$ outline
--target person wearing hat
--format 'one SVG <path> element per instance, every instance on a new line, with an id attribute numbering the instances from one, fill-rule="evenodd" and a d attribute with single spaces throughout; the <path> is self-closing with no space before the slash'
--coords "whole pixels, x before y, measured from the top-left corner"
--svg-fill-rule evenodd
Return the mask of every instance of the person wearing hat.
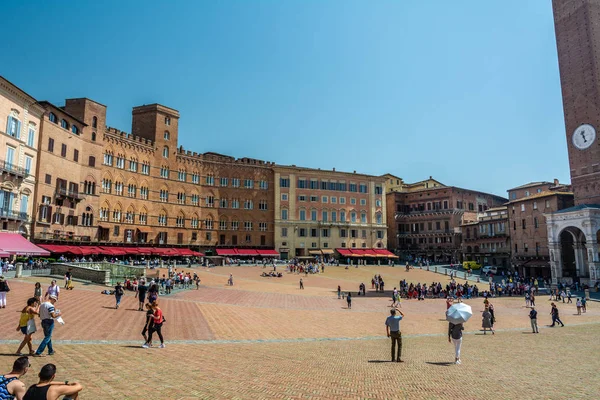
<path id="1" fill-rule="evenodd" d="M 40 344 L 34 356 L 40 358 L 47 345 L 48 349 L 48 355 L 52 355 L 55 353 L 52 344 L 52 335 L 54 327 L 54 319 L 60 317 L 62 312 L 56 310 L 54 306 L 58 299 L 56 295 L 50 295 L 47 301 L 40 306 L 39 313 L 44 334 L 44 338 Z"/>
<path id="2" fill-rule="evenodd" d="M 7 294 L 10 290 L 8 283 L 4 277 L 5 276 L 0 276 L 0 308 L 6 308 L 6 296 Z"/>
<path id="3" fill-rule="evenodd" d="M 539 333 L 539 331 L 537 323 L 537 311 L 534 309 L 536 308 L 532 306 L 529 315 L 530 321 L 531 323 L 532 333 Z"/>

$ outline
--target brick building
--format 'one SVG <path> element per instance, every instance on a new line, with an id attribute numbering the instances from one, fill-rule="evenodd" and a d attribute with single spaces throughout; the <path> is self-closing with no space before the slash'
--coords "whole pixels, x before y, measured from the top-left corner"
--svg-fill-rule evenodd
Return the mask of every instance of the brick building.
<path id="1" fill-rule="evenodd" d="M 507 267 L 510 265 L 511 254 L 508 210 L 506 206 L 501 206 L 488 209 L 482 212 L 477 214 L 477 220 L 461 224 L 462 248 L 463 261 L 474 261 L 483 266 L 485 265 Z"/>
<path id="2" fill-rule="evenodd" d="M 17 232 L 29 237 L 32 231 L 31 221 L 32 221 L 35 186 L 37 176 L 39 131 L 44 110 L 35 99 L 2 77 L 0 77 L 0 231 Z"/>
<path id="3" fill-rule="evenodd" d="M 600 0 L 552 0 L 562 94 L 571 180 L 574 196 L 574 207 L 546 213 L 549 254 L 553 284 L 576 281 L 592 286 L 600 283 L 600 142 L 597 132 L 600 126 L 600 86 L 598 82 L 600 78 Z"/>
<path id="4" fill-rule="evenodd" d="M 66 107 L 58 107 L 48 102 L 44 101 L 39 103 L 46 109 L 41 123 L 39 161 L 37 172 L 39 178 L 36 184 L 34 238 L 39 241 L 60 240 L 91 242 L 98 239 L 97 213 L 99 209 L 98 183 L 100 178 L 99 165 L 102 153 L 102 144 L 97 139 L 97 123 L 92 121 L 88 124 L 74 114 L 78 114 L 69 101 Z"/>
<path id="5" fill-rule="evenodd" d="M 573 206 L 573 195 L 568 185 L 560 184 L 556 179 L 552 182 L 533 182 L 508 190 L 510 200 L 508 204 L 508 212 L 511 247 L 511 265 L 521 274 L 527 277 L 532 276 L 549 278 L 551 274 L 546 219 L 544 214 L 558 211 Z"/>
<path id="6" fill-rule="evenodd" d="M 388 237 L 392 238 L 389 246 L 405 258 L 418 257 L 425 258 L 438 262 L 458 262 L 462 259 L 461 246 L 461 225 L 469 221 L 477 221 L 477 212 L 483 212 L 490 208 L 500 206 L 508 200 L 498 196 L 450 186 L 439 186 L 439 182 L 435 181 L 438 186 L 426 187 L 419 183 L 416 188 L 400 192 L 391 192 L 387 194 L 386 199 L 388 210 L 388 220 L 393 222 L 388 224 Z"/>
<path id="7" fill-rule="evenodd" d="M 386 204 L 384 200 L 385 178 L 361 174 L 298 167 L 275 165 L 275 223 L 276 231 L 275 238 L 276 248 L 283 258 L 306 257 L 323 254 L 333 254 L 335 248 L 387 248 Z"/>
<path id="8" fill-rule="evenodd" d="M 46 112 L 43 123 L 43 151 L 37 203 L 36 241 L 75 241 L 97 243 L 165 245 L 178 245 L 212 249 L 220 246 L 258 248 L 273 248 L 273 241 L 273 176 L 272 163 L 246 158 L 239 159 L 214 153 L 198 153 L 184 150 L 178 143 L 178 126 L 179 114 L 176 110 L 156 104 L 133 108 L 132 135 L 106 126 L 106 107 L 92 99 L 67 99 L 64 108 L 43 102 Z"/>

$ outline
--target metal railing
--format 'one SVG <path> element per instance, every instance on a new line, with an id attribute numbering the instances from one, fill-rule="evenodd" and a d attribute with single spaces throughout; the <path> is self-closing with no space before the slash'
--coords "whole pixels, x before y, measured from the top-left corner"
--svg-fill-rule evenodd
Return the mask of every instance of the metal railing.
<path id="1" fill-rule="evenodd" d="M 56 188 L 56 195 L 63 196 L 71 198 L 78 200 L 82 200 L 85 196 L 81 193 L 74 191 L 66 189 L 66 188 L 65 188 L 60 187 Z"/>
<path id="2" fill-rule="evenodd" d="M 5 160 L 0 160 L 0 169 L 1 171 L 16 175 L 24 178 L 28 176 L 29 175 L 29 171 L 28 171 L 24 168 L 23 168 L 11 163 L 9 163 Z"/>
<path id="3" fill-rule="evenodd" d="M 19 212 L 15 211 L 5 208 L 0 208 L 0 218 L 7 219 L 19 220 L 20 221 L 25 221 L 29 220 L 29 215 L 25 212 Z"/>

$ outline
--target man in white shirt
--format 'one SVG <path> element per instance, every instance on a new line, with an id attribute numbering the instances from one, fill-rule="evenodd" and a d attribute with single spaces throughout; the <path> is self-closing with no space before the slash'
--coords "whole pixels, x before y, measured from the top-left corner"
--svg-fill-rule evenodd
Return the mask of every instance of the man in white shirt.
<path id="1" fill-rule="evenodd" d="M 54 327 L 54 318 L 58 318 L 61 314 L 57 309 L 56 311 L 54 305 L 58 298 L 54 295 L 50 295 L 49 300 L 45 302 L 40 306 L 39 313 L 44 334 L 44 338 L 40 344 L 34 356 L 37 357 L 41 357 L 44 350 L 48 345 L 48 355 L 52 355 L 55 353 L 52 344 L 52 334 Z"/>
<path id="2" fill-rule="evenodd" d="M 58 299 L 60 291 L 60 289 L 58 285 L 56 284 L 56 280 L 52 280 L 51 284 L 48 288 L 46 293 L 44 297 L 44 299 L 46 299 L 52 296 L 55 296 L 57 300 Z"/>

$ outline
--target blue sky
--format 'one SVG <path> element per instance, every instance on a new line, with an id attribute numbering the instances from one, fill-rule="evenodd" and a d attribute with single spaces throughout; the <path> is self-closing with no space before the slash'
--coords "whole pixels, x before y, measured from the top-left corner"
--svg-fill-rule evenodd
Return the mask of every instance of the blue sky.
<path id="1" fill-rule="evenodd" d="M 0 73 L 36 98 L 63 104 L 65 98 L 89 97 L 108 106 L 108 125 L 130 132 L 132 106 L 157 102 L 177 109 L 181 112 L 179 142 L 187 149 L 200 152 L 213 151 L 240 157 L 251 157 L 284 164 L 376 174 L 392 173 L 410 182 L 432 176 L 444 183 L 504 195 L 507 189 L 530 181 L 558 179 L 569 182 L 568 162 L 556 48 L 550 0 L 479 0 L 283 1 L 123 1 L 105 0 L 101 1 L 13 1 L 4 5 L 3 27 L 5 40 L 0 42 L 0 50 L 5 56 Z"/>

